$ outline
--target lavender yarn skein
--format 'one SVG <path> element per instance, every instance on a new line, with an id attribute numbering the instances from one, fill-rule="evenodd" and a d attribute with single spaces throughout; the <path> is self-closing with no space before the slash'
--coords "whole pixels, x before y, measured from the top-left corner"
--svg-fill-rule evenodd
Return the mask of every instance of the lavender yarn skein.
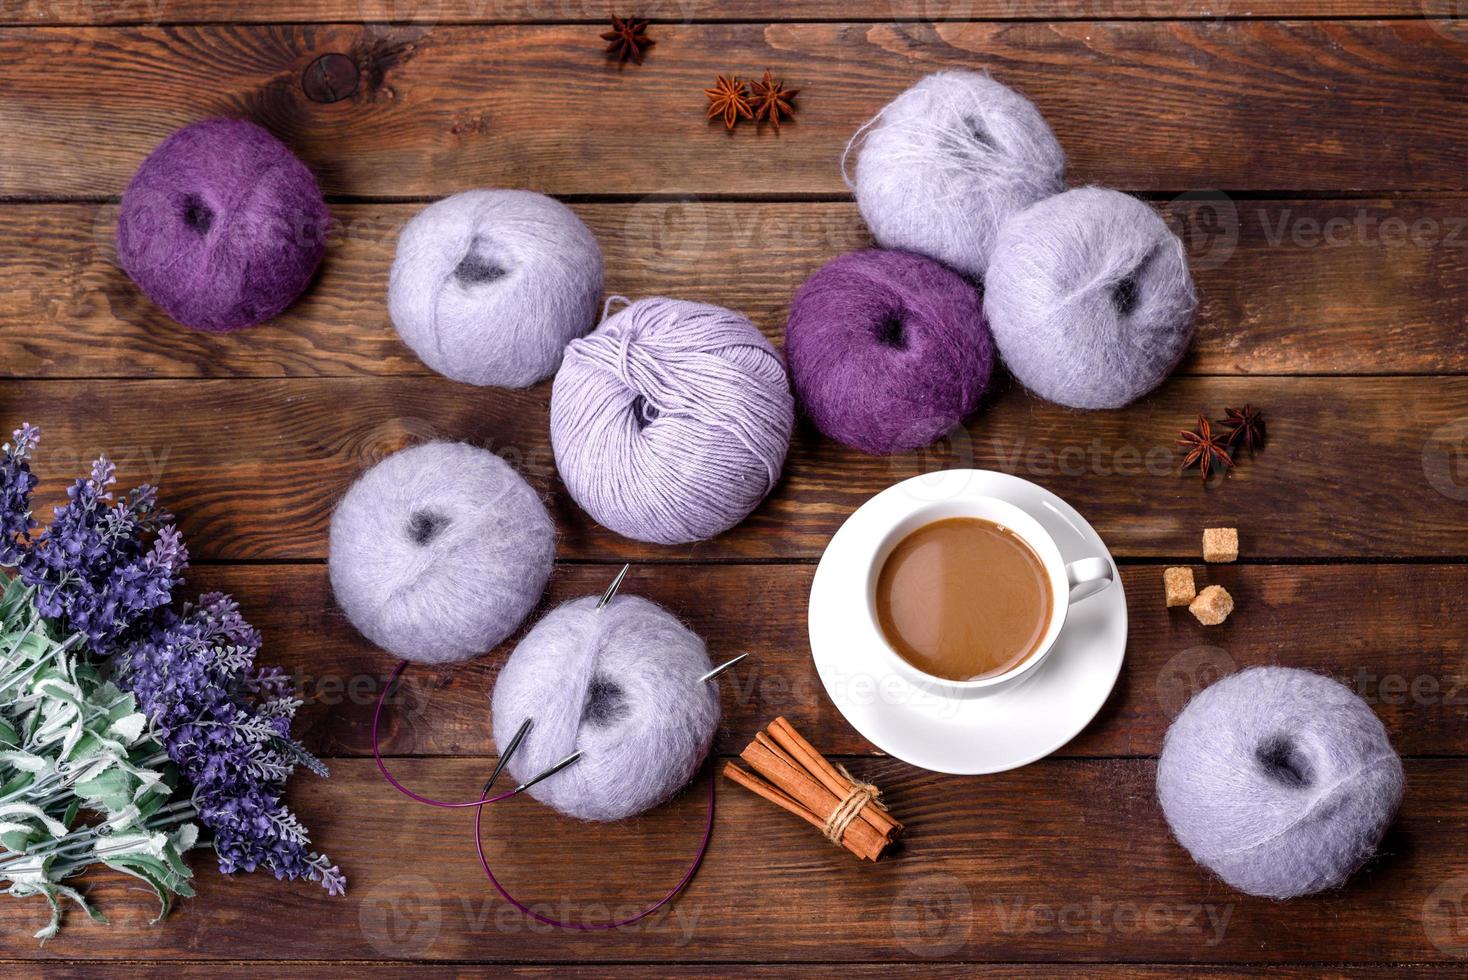
<path id="1" fill-rule="evenodd" d="M 567 343 L 592 329 L 603 284 L 603 257 L 593 234 L 569 208 L 550 197 L 524 190 L 472 190 L 438 201 L 418 213 L 400 233 L 388 288 L 389 313 L 400 338 L 432 369 L 454 380 L 482 386 L 525 388 L 555 373 Z"/>
<path id="2" fill-rule="evenodd" d="M 786 349 L 798 402 L 825 435 L 874 455 L 912 449 L 932 443 L 975 409 L 991 375 L 993 350 L 977 290 L 956 273 L 934 261 L 912 253 L 871 249 L 839 256 L 814 274 L 794 295 L 786 337 Z"/>
<path id="3" fill-rule="evenodd" d="M 329 575 L 338 603 L 356 628 L 372 642 L 400 657 L 420 663 L 460 662 L 489 651 L 513 632 L 537 604 L 553 567 L 555 527 L 539 497 L 509 464 L 491 452 L 461 443 L 436 442 L 405 449 L 386 458 L 357 480 L 339 504 L 330 522 Z"/>
<path id="4" fill-rule="evenodd" d="M 926 76 L 887 105 L 848 143 L 847 156 L 860 143 L 853 188 L 859 210 L 880 246 L 926 254 L 977 280 L 984 275 L 1003 222 L 1014 213 L 1063 189 L 1064 153 L 1051 130 L 1031 101 L 984 74 L 956 69 Z"/>
<path id="5" fill-rule="evenodd" d="M 122 196 L 117 230 L 119 264 L 146 295 L 178 323 L 206 332 L 225 332 L 262 322 L 279 314 L 307 288 L 324 254 L 329 213 L 313 174 L 288 148 L 263 128 L 246 120 L 219 118 L 188 125 L 169 136 L 144 160 Z"/>
<path id="6" fill-rule="evenodd" d="M 1003 362 L 1023 385 L 1045 399 L 1073 408 L 1102 409 L 1122 407 L 1156 388 L 1179 363 L 1192 339 L 1197 298 L 1181 241 L 1151 207 L 1127 194 L 1101 188 L 1080 188 L 1043 200 L 1010 219 L 1004 226 L 986 279 L 985 312 Z"/>
<path id="7" fill-rule="evenodd" d="M 493 733 L 497 746 L 506 746 L 526 717 L 534 723 L 507 768 L 522 783 L 578 749 L 584 754 L 577 763 L 530 788 L 529 794 L 560 812 L 586 820 L 609 821 L 636 815 L 666 800 L 693 777 L 710 748 L 721 713 L 717 685 L 698 680 L 711 666 L 702 640 L 665 610 L 645 599 L 620 595 L 598 612 L 598 597 L 586 597 L 559 606 L 535 625 L 516 648 L 499 674 L 492 697 Z"/>
<path id="8" fill-rule="evenodd" d="M 1376 850 L 1403 796 L 1403 768 L 1380 721 L 1363 700 L 1339 682 L 1304 670 L 1261 666 L 1227 677 L 1196 695 L 1167 731 L 1157 773 L 1158 797 L 1171 831 L 1192 856 L 1231 886 L 1247 894 L 1285 899 L 1338 887 Z"/>
<path id="9" fill-rule="evenodd" d="M 632 303 L 609 317 L 590 336 L 571 342 L 554 383 L 551 404 L 551 440 L 560 476 L 576 502 L 596 521 L 624 536 L 653 543 L 674 544 L 708 539 L 740 523 L 778 482 L 793 428 L 793 398 L 781 357 L 747 318 L 719 306 L 664 298 L 648 298 Z"/>

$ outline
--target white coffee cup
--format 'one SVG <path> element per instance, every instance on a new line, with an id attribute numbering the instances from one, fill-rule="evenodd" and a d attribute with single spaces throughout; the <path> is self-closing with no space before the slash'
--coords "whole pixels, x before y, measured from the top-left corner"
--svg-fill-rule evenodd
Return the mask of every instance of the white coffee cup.
<path id="1" fill-rule="evenodd" d="M 1097 556 L 1066 563 L 1055 542 L 1036 519 L 1014 505 L 994 497 L 973 496 L 925 503 L 919 501 L 889 521 L 885 529 L 875 535 L 866 578 L 867 626 L 893 670 L 918 687 L 936 694 L 961 697 L 979 696 L 1016 681 L 1033 670 L 1047 657 L 1063 630 L 1070 605 L 1106 590 L 1116 575 L 1109 558 Z M 1018 536 L 1040 560 L 1048 577 L 1053 601 L 1050 617 L 1038 646 L 1027 658 L 1002 673 L 971 680 L 953 680 L 928 674 L 907 661 L 888 642 L 880 626 L 876 604 L 877 584 L 882 568 L 898 544 L 917 529 L 930 523 L 951 518 L 976 518 L 993 522 Z"/>

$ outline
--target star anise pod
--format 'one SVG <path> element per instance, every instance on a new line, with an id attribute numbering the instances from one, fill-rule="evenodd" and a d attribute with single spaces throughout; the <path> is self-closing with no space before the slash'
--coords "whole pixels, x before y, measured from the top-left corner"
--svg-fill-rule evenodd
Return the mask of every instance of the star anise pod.
<path id="1" fill-rule="evenodd" d="M 762 81 L 751 84 L 752 103 L 755 110 L 754 118 L 758 121 L 769 121 L 778 132 L 782 113 L 787 118 L 795 113 L 792 103 L 799 90 L 785 89 L 782 81 L 774 80 L 770 71 L 766 69 Z"/>
<path id="2" fill-rule="evenodd" d="M 1252 451 L 1264 447 L 1266 432 L 1262 412 L 1247 403 L 1241 408 L 1225 408 L 1226 418 L 1218 424 L 1229 427 L 1227 441 L 1231 449 L 1240 445 Z"/>
<path id="3" fill-rule="evenodd" d="M 644 33 L 650 22 L 646 19 L 628 18 L 624 20 L 613 14 L 612 19 L 611 30 L 601 34 L 601 38 L 609 42 L 606 52 L 609 56 L 614 56 L 623 63 L 629 59 L 640 65 L 646 49 L 656 43 Z"/>
<path id="4" fill-rule="evenodd" d="M 1234 464 L 1228 449 L 1225 438 L 1215 434 L 1208 419 L 1200 413 L 1196 431 L 1182 430 L 1177 443 L 1187 450 L 1182 466 L 1185 470 L 1194 466 L 1199 466 L 1202 477 L 1206 482 L 1216 465 L 1222 473 Z"/>
<path id="5" fill-rule="evenodd" d="M 736 76 L 728 77 L 717 75 L 715 87 L 703 91 L 710 101 L 707 118 L 711 119 L 722 116 L 727 129 L 732 130 L 740 116 L 746 119 L 753 119 L 746 83 Z"/>

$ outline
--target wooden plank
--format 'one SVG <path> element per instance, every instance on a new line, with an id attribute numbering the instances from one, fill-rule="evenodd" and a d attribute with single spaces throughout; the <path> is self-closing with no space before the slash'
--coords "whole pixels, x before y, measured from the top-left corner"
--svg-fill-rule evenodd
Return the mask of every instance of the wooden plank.
<path id="1" fill-rule="evenodd" d="M 201 960 L 262 958 L 464 960 L 528 963 L 589 959 L 609 961 L 908 961 L 944 957 L 960 961 L 1159 961 L 1176 963 L 1452 962 L 1463 952 L 1454 917 L 1468 888 L 1468 809 L 1462 791 L 1468 760 L 1409 761 L 1404 806 L 1379 858 L 1341 892 L 1285 904 L 1238 895 L 1200 870 L 1170 836 L 1154 801 L 1154 764 L 1143 760 L 1052 760 L 993 777 L 957 778 L 923 773 L 889 760 L 862 761 L 858 772 L 877 783 L 910 830 L 901 854 L 875 864 L 860 864 L 787 815 L 749 793 L 721 785 L 713 845 L 695 880 L 671 908 L 635 927 L 604 933 L 574 933 L 531 925 L 493 894 L 475 860 L 468 814 L 422 807 L 384 788 L 370 760 L 339 762 L 329 780 L 302 780 L 292 794 L 303 819 L 350 878 L 348 897 L 332 901 L 310 885 L 280 883 L 259 874 L 222 881 L 205 854 L 195 859 L 202 899 L 181 904 L 162 930 L 144 924 L 155 911 L 147 895 L 110 878 L 90 892 L 113 919 L 110 927 L 71 918 L 67 931 L 38 950 L 25 936 L 41 922 L 40 902 L 0 901 L 0 927 L 6 955 L 78 960 L 106 957 Z M 595 826 L 559 819 L 533 801 L 518 799 L 486 815 L 486 842 L 500 880 L 541 910 L 587 924 L 639 907 L 677 878 L 701 834 L 707 774 L 673 802 L 634 821 Z M 404 761 L 403 774 L 428 793 L 443 796 L 477 789 L 489 759 Z"/>
<path id="2" fill-rule="evenodd" d="M 802 0 L 797 9 L 780 0 L 644 0 L 636 6 L 637 15 L 662 23 L 690 23 L 704 21 L 781 21 L 796 15 L 802 20 L 882 21 L 1043 20 L 1118 18 L 1143 19 L 1192 18 L 1454 17 L 1452 0 L 1196 0 L 1034 0 L 1021 5 L 1009 0 Z M 411 4 L 386 0 L 271 0 L 242 5 L 220 0 L 3 0 L 0 4 L 0 24 L 109 24 L 362 22 L 431 27 L 448 23 L 605 22 L 607 7 L 596 0 L 427 0 Z"/>
<path id="3" fill-rule="evenodd" d="M 920 75 L 944 67 L 985 68 L 1026 93 L 1046 112 L 1071 157 L 1070 179 L 1134 190 L 1459 190 L 1468 188 L 1461 162 L 1468 153 L 1467 25 L 1458 20 L 1270 22 L 1229 20 L 982 24 L 767 24 L 666 25 L 654 59 L 643 70 L 608 67 L 591 26 L 388 28 L 352 26 L 0 29 L 0 62 L 9 65 L 0 124 L 8 139 L 0 164 L 0 197 L 116 196 L 145 154 L 174 127 L 213 114 L 249 115 L 275 131 L 314 166 L 329 194 L 391 198 L 441 194 L 475 185 L 509 185 L 567 194 L 824 194 L 844 192 L 837 161 L 847 140 L 879 107 Z M 704 86 L 723 65 L 747 72 L 769 68 L 801 89 L 802 115 L 780 134 L 748 127 L 732 134 L 705 120 Z M 299 78 L 316 56 L 346 52 L 357 60 L 361 81 L 352 99 L 322 105 L 304 96 Z"/>
<path id="4" fill-rule="evenodd" d="M 1182 373 L 1455 373 L 1468 371 L 1468 293 L 1460 285 L 1468 270 L 1468 199 L 1284 201 L 1203 197 L 1164 202 L 1165 213 L 1190 247 L 1202 303 L 1198 335 Z M 7 269 L 7 288 L 0 296 L 0 337 L 8 351 L 0 372 L 13 378 L 421 375 L 429 372 L 397 339 L 385 311 L 385 290 L 398 232 L 420 205 L 336 204 L 336 228 L 323 272 L 304 299 L 274 323 L 233 337 L 182 330 L 142 296 L 115 263 L 115 204 L 18 204 L 0 208 L 0 267 Z M 831 256 L 871 242 L 851 203 L 740 203 L 674 198 L 627 204 L 572 204 L 597 235 L 607 258 L 607 294 L 676 296 L 727 305 L 750 316 L 778 344 L 794 289 Z"/>
<path id="5" fill-rule="evenodd" d="M 1238 609 L 1221 628 L 1201 628 L 1185 610 L 1164 608 L 1160 565 L 1123 567 L 1130 631 L 1127 663 L 1117 689 L 1096 721 L 1058 754 L 1073 757 L 1156 755 L 1169 722 L 1193 694 L 1227 673 L 1257 664 L 1279 664 L 1319 671 L 1346 683 L 1378 711 L 1399 751 L 1412 756 L 1463 755 L 1468 744 L 1468 663 L 1461 630 L 1449 625 L 1468 586 L 1468 565 L 1316 565 L 1209 567 L 1198 565 L 1198 580 L 1224 585 L 1236 599 Z M 874 751 L 841 717 L 821 686 L 809 656 L 806 612 L 812 566 L 638 565 L 623 590 L 661 603 L 705 638 L 716 663 L 745 651 L 751 657 L 721 681 L 723 717 L 715 750 L 734 755 L 773 717 L 784 715 L 825 752 L 850 756 Z M 266 641 L 261 660 L 286 669 L 304 700 L 295 729 L 313 751 L 326 756 L 368 756 L 373 712 L 395 661 L 359 636 L 336 607 L 323 565 L 201 566 L 189 575 L 194 588 L 232 592 Z M 382 730 L 382 751 L 399 756 L 493 754 L 487 698 L 515 639 L 487 657 L 449 668 L 412 667 L 390 698 Z M 601 593 L 616 566 L 559 565 L 541 611 L 576 596 Z"/>
<path id="6" fill-rule="evenodd" d="M 573 504 L 556 479 L 547 433 L 547 385 L 519 392 L 476 390 L 435 378 L 391 378 L 162 382 L 13 382 L 0 388 L 0 412 L 7 429 L 25 419 L 44 428 L 40 470 L 49 502 L 101 451 L 114 457 L 123 483 L 158 482 L 197 559 L 317 559 L 325 556 L 327 522 L 335 501 L 356 475 L 391 451 L 431 438 L 462 439 L 505 455 L 546 495 L 561 532 L 559 554 L 563 559 L 630 560 L 815 559 L 852 509 L 887 485 L 934 470 L 971 466 L 1013 473 L 1052 488 L 1092 521 L 1118 557 L 1197 557 L 1202 526 L 1238 525 L 1246 558 L 1463 557 L 1468 473 L 1463 460 L 1468 378 L 1418 378 L 1186 378 L 1173 380 L 1143 402 L 1120 411 L 1081 413 L 1044 404 L 1010 385 L 947 440 L 923 451 L 890 457 L 865 457 L 800 426 L 780 486 L 742 525 L 712 541 L 673 548 L 630 542 L 597 526 Z M 1176 471 L 1175 434 L 1202 409 L 1214 416 L 1247 401 L 1263 408 L 1269 420 L 1270 447 L 1215 487 Z"/>
<path id="7" fill-rule="evenodd" d="M 108 980 L 155 980 L 160 970 L 179 980 L 217 977 L 222 970 L 248 970 L 273 976 L 309 968 L 312 978 L 442 974 L 445 968 L 437 964 L 411 963 L 288 961 L 183 963 L 159 960 L 137 961 L 108 960 Z M 695 962 L 678 964 L 677 976 L 692 978 L 746 976 L 819 980 L 851 980 L 964 977 L 972 975 L 972 966 L 947 960 L 936 963 L 803 963 L 796 965 L 775 963 L 702 965 Z M 1193 964 L 1187 973 L 1215 980 L 1316 980 L 1329 971 L 1361 980 L 1395 980 L 1405 967 L 1444 973 L 1443 964 L 1325 964 L 1302 967 L 1251 964 L 1247 967 Z M 1094 978 L 1098 980 L 1174 980 L 1180 973 L 1175 965 L 1046 963 L 1042 964 L 984 964 L 983 975 L 990 980 L 1031 980 L 1035 978 Z M 529 978 L 558 978 L 646 977 L 650 971 L 644 964 L 578 964 L 500 966 L 494 975 Z M 37 963 L 18 959 L 0 962 L 14 980 L 89 980 L 96 975 L 96 964 L 83 961 Z"/>

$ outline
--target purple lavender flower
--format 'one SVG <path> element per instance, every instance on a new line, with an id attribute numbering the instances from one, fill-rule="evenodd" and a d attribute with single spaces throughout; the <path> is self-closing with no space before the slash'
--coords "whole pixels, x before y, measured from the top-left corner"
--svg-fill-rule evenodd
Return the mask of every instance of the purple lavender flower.
<path id="1" fill-rule="evenodd" d="M 158 509 L 154 487 L 140 486 L 120 501 L 114 501 L 115 466 L 104 456 L 95 461 L 90 475 L 68 489 L 68 503 L 56 508 L 51 525 L 37 535 L 29 501 L 36 482 L 28 460 L 38 441 L 39 430 L 24 424 L 0 451 L 0 565 L 17 566 L 24 581 L 34 587 L 37 610 L 65 631 L 84 634 L 94 657 L 109 658 L 117 682 L 133 694 L 162 735 L 168 755 L 189 782 L 200 821 L 213 831 L 215 849 L 223 871 L 268 869 L 278 878 L 316 880 L 333 895 L 344 892 L 345 876 L 323 855 L 310 851 L 307 831 L 281 800 L 287 778 L 301 763 L 326 776 L 325 767 L 290 736 L 290 725 L 299 704 L 289 677 L 281 670 L 254 666 L 261 639 L 228 596 L 214 593 L 176 613 L 170 606 L 189 556 L 170 515 Z"/>
<path id="2" fill-rule="evenodd" d="M 24 556 L 24 545 L 30 532 L 36 525 L 31 514 L 31 494 L 38 480 L 29 468 L 29 458 L 39 440 L 39 430 L 24 422 L 13 434 L 14 442 L 0 447 L 0 566 L 16 566 Z"/>
<path id="3" fill-rule="evenodd" d="M 91 474 L 68 489 L 68 503 L 55 508 L 51 525 L 33 539 L 18 561 L 22 578 L 37 589 L 36 604 L 42 616 L 58 620 L 67 631 L 84 633 L 95 653 L 105 655 L 149 612 L 167 606 L 187 564 L 187 552 L 169 514 L 157 509 L 155 488 L 143 486 L 131 491 L 123 501 L 115 502 L 109 488 L 115 481 L 115 466 L 104 456 L 95 461 Z"/>
<path id="4" fill-rule="evenodd" d="M 333 895 L 343 892 L 346 879 L 324 856 L 310 851 L 307 831 L 281 800 L 286 780 L 299 762 L 316 760 L 290 738 L 290 723 L 299 704 L 287 677 L 276 668 L 257 669 L 253 662 L 260 645 L 259 634 L 240 616 L 237 604 L 227 596 L 213 592 L 179 614 L 166 610 L 156 617 L 155 628 L 113 657 L 119 683 L 134 694 L 160 730 L 167 754 L 193 786 L 193 797 L 201 822 L 213 831 L 215 849 L 223 872 L 269 870 L 278 878 L 317 880 Z"/>

